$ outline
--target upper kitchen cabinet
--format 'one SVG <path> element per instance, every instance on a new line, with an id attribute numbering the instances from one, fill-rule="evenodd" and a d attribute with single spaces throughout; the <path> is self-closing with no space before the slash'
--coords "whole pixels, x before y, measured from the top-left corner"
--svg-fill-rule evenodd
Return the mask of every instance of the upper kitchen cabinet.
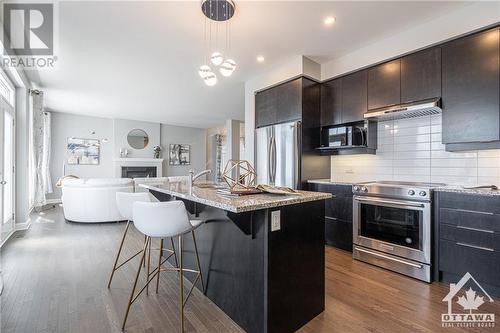
<path id="1" fill-rule="evenodd" d="M 367 70 L 363 70 L 348 75 L 341 78 L 342 80 L 342 95 L 341 93 L 342 103 L 341 122 L 343 123 L 354 122 L 364 120 L 364 115 L 367 111 Z"/>
<path id="2" fill-rule="evenodd" d="M 302 99 L 303 79 L 299 78 L 294 80 L 278 86 L 276 88 L 278 105 L 277 106 L 277 114 L 278 122 L 284 122 L 296 120 L 300 119 L 302 115 Z"/>
<path id="3" fill-rule="evenodd" d="M 441 48 L 434 48 L 413 54 L 401 58 L 401 103 L 407 103 L 424 100 L 441 96 Z"/>
<path id="4" fill-rule="evenodd" d="M 442 46 L 442 105 L 443 109 L 442 132 L 443 143 L 447 144 L 447 150 L 453 150 L 454 144 L 465 143 L 479 143 L 486 144 L 500 140 L 500 103 L 499 99 L 500 83 L 500 32 L 498 27 L 490 30 L 455 40 Z M 481 146 L 475 146 L 479 150 Z"/>
<path id="5" fill-rule="evenodd" d="M 341 124 L 342 122 L 341 111 L 342 113 L 342 79 L 337 79 L 325 82 L 321 86 L 321 126 L 327 126 Z"/>
<path id="6" fill-rule="evenodd" d="M 397 59 L 368 69 L 368 109 L 375 109 L 387 106 L 398 104 L 401 102 L 401 80 L 400 76 L 401 72 L 401 60 Z"/>
<path id="7" fill-rule="evenodd" d="M 269 89 L 259 92 L 255 96 L 255 124 L 256 128 L 276 123 L 277 121 L 277 107 L 278 103 L 277 96 L 277 91 L 274 89 Z"/>
<path id="8" fill-rule="evenodd" d="M 303 104 L 302 106 L 304 84 L 305 78 L 298 78 L 293 80 L 259 92 L 255 96 L 255 125 L 257 128 L 269 125 L 302 119 Z M 319 90 L 319 85 L 317 89 Z"/>

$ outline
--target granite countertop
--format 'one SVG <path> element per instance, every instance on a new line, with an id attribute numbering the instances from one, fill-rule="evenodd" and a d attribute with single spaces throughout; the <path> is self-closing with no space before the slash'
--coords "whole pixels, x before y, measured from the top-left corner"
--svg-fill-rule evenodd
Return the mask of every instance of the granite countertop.
<path id="1" fill-rule="evenodd" d="M 320 184 L 339 185 L 349 185 L 349 186 L 353 185 L 353 183 L 345 182 L 332 181 L 329 179 L 313 179 L 306 182 L 311 183 Z"/>
<path id="2" fill-rule="evenodd" d="M 167 182 L 160 184 L 140 184 L 141 187 L 151 190 L 171 195 L 180 198 L 203 204 L 236 213 L 244 212 L 277 207 L 308 202 L 313 201 L 329 199 L 333 196 L 329 193 L 302 191 L 298 191 L 298 194 L 292 195 L 262 194 L 247 195 L 238 197 L 230 197 L 218 194 L 216 189 L 213 184 L 207 183 L 198 184 L 190 188 L 189 185 L 182 182 L 168 183 Z"/>
<path id="3" fill-rule="evenodd" d="M 496 196 L 500 196 L 500 191 L 489 188 L 465 188 L 461 186 L 446 185 L 448 186 L 439 187 L 434 189 L 434 191 L 441 192 L 445 192 L 460 193 L 476 195 Z"/>

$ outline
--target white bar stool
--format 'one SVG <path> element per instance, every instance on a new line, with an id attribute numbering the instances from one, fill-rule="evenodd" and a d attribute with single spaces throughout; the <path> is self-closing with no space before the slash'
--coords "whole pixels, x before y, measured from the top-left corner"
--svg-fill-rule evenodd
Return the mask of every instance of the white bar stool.
<path id="1" fill-rule="evenodd" d="M 108 288 L 110 288 L 115 271 L 122 267 L 124 265 L 137 256 L 142 253 L 142 249 L 118 265 L 119 258 L 121 253 L 126 236 L 129 229 L 130 223 L 133 219 L 133 213 L 132 208 L 134 202 L 151 202 L 151 198 L 149 193 L 143 192 L 138 193 L 122 192 L 116 192 L 116 198 L 117 206 L 118 210 L 123 217 L 127 219 L 127 223 L 119 246 L 112 270 L 110 276 L 108 283 Z M 171 239 L 172 250 L 168 249 L 166 250 L 175 256 L 175 260 L 177 264 L 177 259 L 174 246 L 173 239 Z M 151 243 L 149 249 L 149 255 L 151 250 Z M 151 259 L 148 257 L 148 261 Z"/>
<path id="2" fill-rule="evenodd" d="M 146 236 L 144 247 L 127 307 L 122 327 L 124 329 L 131 305 L 138 297 L 156 276 L 156 293 L 158 293 L 159 280 L 161 271 L 174 271 L 179 273 L 180 295 L 179 303 L 180 311 L 180 331 L 184 333 L 184 307 L 196 284 L 199 280 L 204 294 L 204 286 L 200 263 L 194 230 L 204 222 L 200 220 L 190 220 L 183 201 L 169 201 L 165 202 L 133 202 L 133 218 L 135 227 Z M 146 285 L 134 296 L 136 287 L 148 246 L 151 242 L 151 238 L 160 238 L 163 245 L 163 238 L 172 238 L 178 236 L 178 263 L 177 267 L 160 267 L 169 259 L 161 260 L 161 251 L 158 260 L 158 266 L 150 275 L 148 271 Z M 183 267 L 183 236 L 188 233 L 192 234 L 198 270 L 188 269 Z M 187 272 L 196 273 L 196 277 L 186 297 L 184 299 L 184 293 L 183 272 Z"/>

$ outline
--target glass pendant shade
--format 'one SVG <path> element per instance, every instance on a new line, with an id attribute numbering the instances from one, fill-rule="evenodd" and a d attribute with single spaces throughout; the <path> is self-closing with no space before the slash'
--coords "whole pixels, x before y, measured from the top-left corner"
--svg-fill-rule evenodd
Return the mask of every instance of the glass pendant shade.
<path id="1" fill-rule="evenodd" d="M 210 72 L 209 75 L 203 78 L 204 81 L 207 86 L 214 86 L 217 82 L 217 77 L 214 72 Z"/>
<path id="2" fill-rule="evenodd" d="M 211 61 L 214 65 L 218 66 L 222 64 L 224 59 L 223 58 L 222 54 L 219 52 L 213 52 L 211 56 Z"/>
<path id="3" fill-rule="evenodd" d="M 199 67 L 198 73 L 200 77 L 204 79 L 206 77 L 210 75 L 211 72 L 212 74 L 211 68 L 207 65 L 203 65 Z"/>
<path id="4" fill-rule="evenodd" d="M 230 59 L 226 59 L 221 65 L 219 70 L 222 76 L 229 77 L 234 71 L 236 67 L 236 64 L 234 60 Z"/>

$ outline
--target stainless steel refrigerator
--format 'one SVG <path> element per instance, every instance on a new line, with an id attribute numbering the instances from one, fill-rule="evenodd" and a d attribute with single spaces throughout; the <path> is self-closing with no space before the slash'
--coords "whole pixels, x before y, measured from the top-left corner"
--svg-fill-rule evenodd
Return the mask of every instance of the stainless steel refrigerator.
<path id="1" fill-rule="evenodd" d="M 300 177 L 301 157 L 301 121 L 297 121 L 281 124 L 273 125 L 256 129 L 256 162 L 257 184 L 267 184 L 279 186 L 285 186 L 296 189 L 300 187 L 301 181 Z"/>

